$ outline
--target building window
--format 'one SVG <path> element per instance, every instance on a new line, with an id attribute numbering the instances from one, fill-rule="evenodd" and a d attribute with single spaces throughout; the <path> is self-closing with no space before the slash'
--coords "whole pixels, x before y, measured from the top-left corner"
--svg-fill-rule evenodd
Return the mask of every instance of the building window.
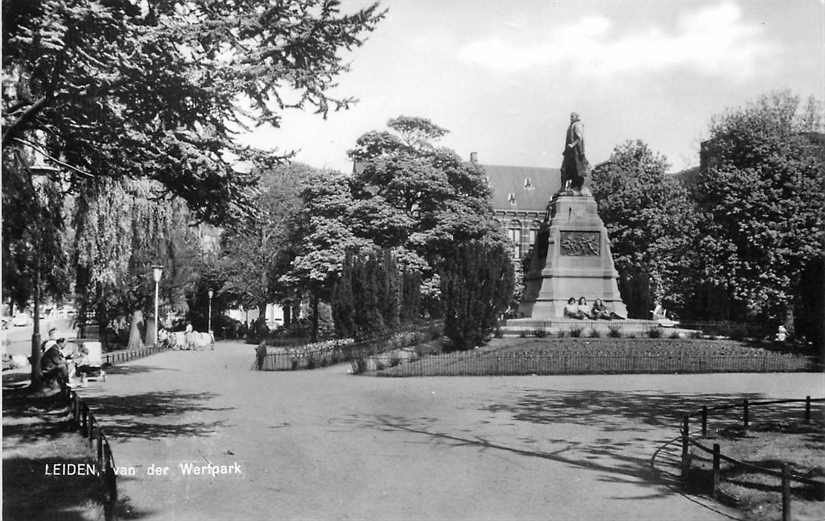
<path id="1" fill-rule="evenodd" d="M 536 235 L 536 229 L 532 229 L 528 231 L 528 242 L 531 247 L 534 243 L 535 245 Z"/>
<path id="2" fill-rule="evenodd" d="M 513 256 L 516 258 L 520 258 L 521 254 L 521 230 L 518 228 L 509 228 L 507 232 L 509 240 L 513 243 Z"/>

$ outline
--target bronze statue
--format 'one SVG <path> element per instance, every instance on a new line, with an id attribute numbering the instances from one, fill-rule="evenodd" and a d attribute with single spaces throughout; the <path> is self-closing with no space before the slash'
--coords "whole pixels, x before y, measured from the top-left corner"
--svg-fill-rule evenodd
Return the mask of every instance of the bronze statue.
<path id="1" fill-rule="evenodd" d="M 583 129 L 583 125 L 578 114 L 574 112 L 570 116 L 570 125 L 567 130 L 561 170 L 562 191 L 571 191 L 580 194 L 590 167 L 585 155 L 585 149 Z"/>

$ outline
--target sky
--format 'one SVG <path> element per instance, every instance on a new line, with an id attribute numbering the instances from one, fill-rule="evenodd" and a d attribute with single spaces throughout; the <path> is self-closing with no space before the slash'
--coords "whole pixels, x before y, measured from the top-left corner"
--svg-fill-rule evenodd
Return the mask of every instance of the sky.
<path id="1" fill-rule="evenodd" d="M 811 95 L 825 100 L 825 0 L 382 0 L 389 13 L 361 48 L 344 55 L 351 68 L 334 93 L 360 99 L 349 111 L 331 112 L 326 120 L 314 113 L 295 111 L 285 113 L 280 129 L 260 128 L 243 138 L 247 144 L 281 151 L 296 150 L 296 160 L 315 167 L 352 171 L 346 152 L 365 131 L 384 129 L 388 119 L 401 115 L 426 117 L 451 131 L 439 144 L 452 148 L 467 160 L 474 150 L 482 164 L 559 168 L 570 111 L 580 113 L 584 124 L 588 158 L 592 165 L 608 159 L 614 147 L 628 140 L 640 139 L 667 158 L 673 172 L 699 164 L 699 144 L 706 139 L 711 116 L 743 105 L 770 91 L 789 89 L 804 100 Z M 342 0 L 342 10 L 351 11 L 368 2 Z"/>

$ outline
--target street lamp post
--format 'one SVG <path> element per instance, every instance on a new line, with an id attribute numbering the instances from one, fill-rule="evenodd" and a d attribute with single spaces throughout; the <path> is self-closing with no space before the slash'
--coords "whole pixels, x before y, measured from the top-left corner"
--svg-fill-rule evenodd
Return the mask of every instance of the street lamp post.
<path id="1" fill-rule="evenodd" d="M 39 314 L 41 275 L 41 265 L 39 256 L 35 258 L 34 300 L 33 329 L 31 343 L 31 359 L 30 390 L 38 391 L 42 389 L 41 362 L 41 345 Z M 50 175 L 54 175 L 59 170 L 47 164 L 38 156 L 33 164 L 27 166 L 31 177 L 32 187 L 41 187 Z M 38 190 L 34 188 L 36 205 L 38 210 L 38 215 L 42 211 L 42 207 Z M 35 224 L 38 238 L 42 232 L 39 218 Z"/>
<path id="2" fill-rule="evenodd" d="M 211 332 L 212 330 L 211 324 L 212 312 L 212 300 L 214 293 L 212 289 L 209 289 L 208 292 L 209 301 L 208 312 L 208 332 L 212 333 Z"/>
<path id="3" fill-rule="evenodd" d="M 154 311 L 154 322 L 155 328 L 154 343 L 154 347 L 158 347 L 158 306 L 159 298 L 158 300 L 159 282 L 161 279 L 163 270 L 163 266 L 157 265 L 152 266 L 153 273 L 153 277 L 155 284 Z"/>
<path id="4" fill-rule="evenodd" d="M 39 260 L 35 271 L 34 304 L 33 329 L 31 344 L 31 368 L 30 385 L 33 391 L 39 391 L 42 386 L 42 379 L 40 371 L 41 351 L 40 345 L 41 341 L 39 326 L 40 272 Z"/>

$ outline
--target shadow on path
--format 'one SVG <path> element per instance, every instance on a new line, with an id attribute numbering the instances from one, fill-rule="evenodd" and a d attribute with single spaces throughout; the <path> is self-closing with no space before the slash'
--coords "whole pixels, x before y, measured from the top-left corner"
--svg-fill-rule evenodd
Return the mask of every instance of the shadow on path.
<path id="1" fill-rule="evenodd" d="M 219 395 L 210 392 L 192 393 L 173 391 L 160 391 L 118 396 L 90 396 L 84 398 L 103 423 L 105 432 L 110 436 L 122 439 L 134 438 L 152 440 L 168 437 L 187 436 L 201 436 L 213 433 L 219 428 L 227 425 L 223 420 L 208 422 L 203 421 L 191 422 L 181 421 L 190 413 L 206 413 L 232 410 L 235 407 L 210 407 L 205 403 Z"/>
<path id="2" fill-rule="evenodd" d="M 13 521 L 79 521 L 91 519 L 103 519 L 105 510 L 103 504 L 105 496 L 100 482 L 95 475 L 78 475 L 71 470 L 95 462 L 96 456 L 80 433 L 69 428 L 69 415 L 65 400 L 58 395 L 36 396 L 20 391 L 5 391 L 3 395 L 3 486 L 2 519 Z M 136 510 L 129 505 L 128 498 L 120 498 L 116 509 L 131 511 L 131 519 L 145 518 L 146 512 Z"/>
<path id="3" fill-rule="evenodd" d="M 112 375 L 126 375 L 139 374 L 162 371 L 180 371 L 179 369 L 142 365 L 116 365 L 114 366 L 109 366 L 106 370 L 107 374 Z"/>
<path id="4" fill-rule="evenodd" d="M 674 428 L 674 435 L 678 434 L 678 428 L 683 415 L 697 411 L 704 405 L 710 407 L 724 404 L 741 403 L 742 399 L 755 400 L 761 398 L 761 394 L 669 394 L 645 392 L 622 392 L 594 390 L 575 391 L 527 390 L 525 396 L 513 404 L 494 404 L 485 409 L 491 412 L 510 412 L 514 420 L 543 424 L 563 423 L 586 426 L 590 428 L 597 427 L 606 432 L 642 432 L 664 428 Z M 737 414 L 731 411 L 727 415 Z"/>

